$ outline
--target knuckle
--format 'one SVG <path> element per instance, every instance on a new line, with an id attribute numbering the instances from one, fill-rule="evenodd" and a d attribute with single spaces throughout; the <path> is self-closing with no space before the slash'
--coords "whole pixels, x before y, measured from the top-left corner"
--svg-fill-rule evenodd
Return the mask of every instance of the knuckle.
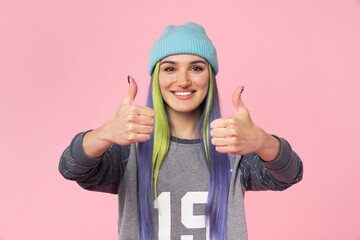
<path id="1" fill-rule="evenodd" d="M 130 124 L 129 122 L 126 126 L 127 131 L 130 133 L 134 131 L 135 127 L 135 125 L 134 124 L 130 122 Z"/>
<path id="2" fill-rule="evenodd" d="M 233 145 L 229 147 L 229 150 L 232 152 L 236 152 L 237 149 L 236 146 Z"/>
<path id="3" fill-rule="evenodd" d="M 135 105 L 131 105 L 129 108 L 129 111 L 132 112 L 136 112 L 136 106 Z"/>
<path id="4" fill-rule="evenodd" d="M 233 128 L 229 130 L 229 132 L 231 136 L 237 136 L 237 130 Z"/>
<path id="5" fill-rule="evenodd" d="M 127 136 L 127 140 L 131 142 L 133 142 L 135 139 L 135 134 L 128 134 Z"/>
<path id="6" fill-rule="evenodd" d="M 127 121 L 130 122 L 134 122 L 136 118 L 135 114 L 131 113 L 129 113 L 127 117 Z"/>

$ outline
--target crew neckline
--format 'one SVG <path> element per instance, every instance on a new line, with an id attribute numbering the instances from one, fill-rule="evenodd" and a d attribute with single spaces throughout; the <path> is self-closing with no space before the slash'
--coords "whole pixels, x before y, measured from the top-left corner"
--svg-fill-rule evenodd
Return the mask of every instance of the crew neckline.
<path id="1" fill-rule="evenodd" d="M 184 144 L 189 144 L 200 143 L 201 141 L 201 139 L 200 138 L 196 139 L 184 139 L 178 138 L 174 136 L 170 136 L 170 141 L 179 143 Z"/>

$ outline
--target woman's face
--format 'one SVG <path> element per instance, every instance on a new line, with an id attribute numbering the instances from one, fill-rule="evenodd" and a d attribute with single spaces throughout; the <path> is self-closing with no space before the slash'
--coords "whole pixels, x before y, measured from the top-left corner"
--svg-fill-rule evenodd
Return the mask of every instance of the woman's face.
<path id="1" fill-rule="evenodd" d="M 207 95 L 209 78 L 208 64 L 205 59 L 196 55 L 186 54 L 170 55 L 160 61 L 159 84 L 162 96 L 167 105 L 165 110 L 179 112 L 183 113 L 190 112 L 197 110 Z"/>

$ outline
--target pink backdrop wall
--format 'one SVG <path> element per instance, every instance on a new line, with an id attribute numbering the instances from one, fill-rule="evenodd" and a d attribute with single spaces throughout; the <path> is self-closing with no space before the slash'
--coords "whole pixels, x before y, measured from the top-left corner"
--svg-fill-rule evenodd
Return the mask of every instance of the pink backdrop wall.
<path id="1" fill-rule="evenodd" d="M 236 85 L 245 84 L 243 100 L 249 109 L 255 122 L 269 132 L 287 138 L 303 160 L 305 168 L 303 181 L 284 192 L 247 192 L 245 199 L 250 240 L 271 239 L 328 239 L 360 239 L 360 166 L 359 150 L 360 33 L 360 0 L 304 0 L 300 1 L 272 0 L 245 1 L 233 0 L 225 1 L 185 0 L 176 2 L 163 0 L 151 1 L 121 1 L 80 0 L 76 1 L 18 0 L 7 1 L 1 0 L 0 5 L 0 178 L 0 240 L 21 239 L 117 239 L 117 195 L 84 191 L 76 184 L 62 178 L 57 169 L 59 156 L 77 132 L 97 127 L 113 116 L 128 87 L 126 77 L 129 73 L 134 76 L 140 87 L 136 103 L 143 106 L 148 85 L 147 62 L 150 48 L 167 24 L 179 25 L 191 20 L 203 24 L 217 48 L 220 65 L 218 79 L 224 115 L 232 115 L 231 94 Z"/>

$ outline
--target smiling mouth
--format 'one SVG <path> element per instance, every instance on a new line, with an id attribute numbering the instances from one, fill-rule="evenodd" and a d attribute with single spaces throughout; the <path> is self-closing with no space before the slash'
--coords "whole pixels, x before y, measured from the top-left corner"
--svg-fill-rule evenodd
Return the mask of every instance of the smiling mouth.
<path id="1" fill-rule="evenodd" d="M 189 89 L 190 90 L 184 90 L 180 91 L 176 90 L 175 91 L 171 91 L 178 99 L 185 100 L 192 98 L 192 97 L 196 91 L 197 90 L 193 90 Z"/>
<path id="2" fill-rule="evenodd" d="M 185 92 L 173 92 L 175 95 L 180 96 L 186 96 L 191 94 L 195 92 L 193 91 L 189 91 Z"/>

